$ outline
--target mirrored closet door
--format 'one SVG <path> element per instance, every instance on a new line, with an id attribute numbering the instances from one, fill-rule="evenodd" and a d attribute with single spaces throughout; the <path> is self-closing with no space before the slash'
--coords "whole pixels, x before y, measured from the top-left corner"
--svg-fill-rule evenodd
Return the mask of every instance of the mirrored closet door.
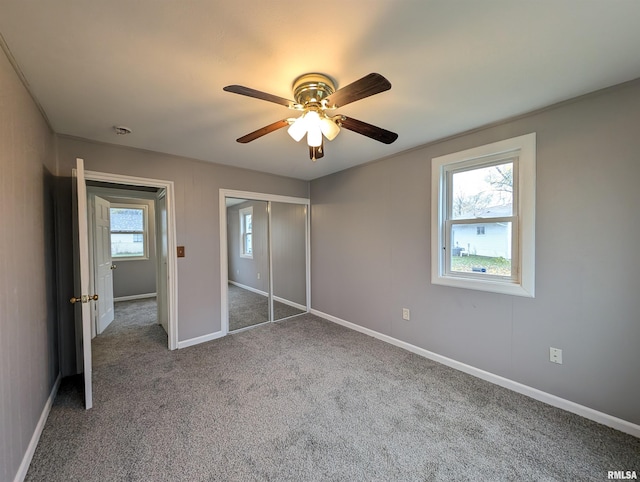
<path id="1" fill-rule="evenodd" d="M 223 307 L 223 327 L 226 321 L 227 332 L 233 332 L 268 322 L 281 320 L 307 312 L 309 308 L 308 279 L 308 200 L 299 198 L 289 198 L 234 191 L 221 192 L 221 200 L 224 204 L 224 213 L 226 229 L 226 277 L 223 281 L 223 295 L 226 300 L 226 313 Z"/>
<path id="2" fill-rule="evenodd" d="M 306 273 L 306 252 L 307 206 L 298 204 L 272 202 L 270 208 L 272 252 L 273 315 L 272 319 L 277 320 L 307 312 Z"/>
<path id="3" fill-rule="evenodd" d="M 228 279 L 228 296 L 229 332 L 269 321 L 269 304 L 268 299 L 270 288 L 268 241 L 268 202 L 236 198 L 227 198 L 227 227 Z"/>

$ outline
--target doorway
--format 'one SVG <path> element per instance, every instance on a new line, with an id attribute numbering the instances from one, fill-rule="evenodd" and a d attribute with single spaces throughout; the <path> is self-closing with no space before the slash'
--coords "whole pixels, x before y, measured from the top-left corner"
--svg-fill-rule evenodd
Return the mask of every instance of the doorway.
<path id="1" fill-rule="evenodd" d="M 308 199 L 220 189 L 221 274 L 221 313 L 223 334 L 240 331 L 265 323 L 286 319 L 309 311 L 310 301 Z"/>
<path id="2" fill-rule="evenodd" d="M 93 405 L 92 372 L 91 302 L 100 299 L 89 286 L 95 282 L 90 279 L 88 211 L 87 206 L 87 181 L 110 183 L 125 186 L 149 187 L 164 190 L 164 199 L 160 204 L 166 211 L 166 236 L 162 236 L 166 241 L 166 305 L 168 313 L 167 326 L 169 350 L 176 349 L 178 336 L 177 325 L 177 285 L 176 281 L 177 265 L 174 195 L 174 185 L 172 181 L 165 181 L 89 171 L 85 171 L 83 158 L 76 158 L 76 167 L 72 171 L 72 214 L 73 234 L 74 294 L 69 301 L 80 308 L 74 310 L 76 333 L 76 347 L 78 372 L 84 372 L 85 409 L 90 409 Z"/>
<path id="3" fill-rule="evenodd" d="M 113 300 L 117 302 L 131 302 L 135 300 L 155 301 L 158 322 L 167 333 L 167 345 L 170 350 L 178 348 L 177 305 L 177 290 L 176 281 L 177 263 L 173 198 L 173 182 L 87 171 L 85 173 L 89 206 L 96 205 L 96 197 L 106 201 L 108 207 L 122 209 L 124 214 L 136 215 L 138 211 L 147 232 L 143 233 L 135 227 L 122 230 L 123 248 L 114 253 L 110 242 L 107 249 L 95 240 L 96 233 L 90 224 L 89 235 L 91 280 L 96 288 L 93 292 L 99 292 L 99 250 L 109 249 L 110 268 L 113 285 Z M 92 316 L 92 337 L 104 330 L 104 326 L 100 329 L 101 306 L 98 302 L 96 311 Z"/>
<path id="4" fill-rule="evenodd" d="M 160 206 L 159 199 L 165 199 L 165 189 L 146 188 L 87 181 L 90 272 L 90 279 L 99 298 L 92 308 L 92 338 L 100 335 L 113 323 L 116 305 L 123 307 L 125 302 L 145 300 L 145 319 L 150 317 L 154 310 L 153 317 L 167 332 L 167 300 L 166 293 L 167 283 L 162 281 L 163 272 L 159 268 L 166 265 L 166 251 L 161 248 L 166 245 L 166 230 L 161 230 L 166 223 L 166 210 Z"/>

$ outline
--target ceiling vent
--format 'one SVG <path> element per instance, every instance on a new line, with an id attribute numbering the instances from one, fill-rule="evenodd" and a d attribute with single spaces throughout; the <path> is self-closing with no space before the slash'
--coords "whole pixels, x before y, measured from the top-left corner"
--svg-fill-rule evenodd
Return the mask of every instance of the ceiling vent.
<path id="1" fill-rule="evenodd" d="M 115 133 L 118 135 L 127 135 L 132 133 L 132 131 L 130 128 L 123 126 L 114 126 Z"/>

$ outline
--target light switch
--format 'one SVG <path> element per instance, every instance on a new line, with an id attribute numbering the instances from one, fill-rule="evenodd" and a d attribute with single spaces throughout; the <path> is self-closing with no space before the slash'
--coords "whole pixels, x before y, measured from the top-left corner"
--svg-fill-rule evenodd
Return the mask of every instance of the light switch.
<path id="1" fill-rule="evenodd" d="M 183 246 L 178 246 L 177 249 L 177 257 L 185 257 L 185 247 Z"/>

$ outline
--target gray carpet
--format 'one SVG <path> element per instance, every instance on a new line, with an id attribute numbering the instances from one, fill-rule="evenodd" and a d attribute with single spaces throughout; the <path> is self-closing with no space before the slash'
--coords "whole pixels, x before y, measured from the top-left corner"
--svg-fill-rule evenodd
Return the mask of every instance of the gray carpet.
<path id="1" fill-rule="evenodd" d="M 105 366 L 109 366 L 116 360 L 121 362 L 131 357 L 137 356 L 138 347 L 142 346 L 145 350 L 150 345 L 157 345 L 162 349 L 168 349 L 168 342 L 167 335 L 157 322 L 157 302 L 155 297 L 141 300 L 122 301 L 114 303 L 114 321 L 106 328 L 102 334 L 92 340 L 92 353 L 94 377 L 94 384 L 99 383 L 101 379 L 98 375 Z"/>
<path id="2" fill-rule="evenodd" d="M 134 328 L 138 328 L 142 326 L 148 326 L 157 324 L 157 299 L 154 297 L 137 300 L 121 301 L 114 303 L 114 322 L 107 327 L 103 334 L 108 335 L 113 335 L 120 334 Z M 93 340 L 101 340 L 101 336 Z"/>
<path id="3" fill-rule="evenodd" d="M 272 323 L 197 346 L 171 352 L 166 350 L 166 335 L 157 324 L 121 329 L 116 325 L 95 343 L 94 408 L 87 412 L 82 407 L 79 379 L 64 379 L 26 478 L 31 481 L 290 481 L 551 480 L 566 481 L 607 480 L 607 470 L 640 470 L 640 440 L 488 383 L 308 314 L 277 324 Z"/>
<path id="4" fill-rule="evenodd" d="M 269 311 L 267 297 L 250 291 L 229 283 L 228 290 L 229 331 L 233 331 L 251 326 L 268 321 Z M 301 314 L 303 311 L 289 305 L 274 300 L 274 319 L 278 320 Z"/>

